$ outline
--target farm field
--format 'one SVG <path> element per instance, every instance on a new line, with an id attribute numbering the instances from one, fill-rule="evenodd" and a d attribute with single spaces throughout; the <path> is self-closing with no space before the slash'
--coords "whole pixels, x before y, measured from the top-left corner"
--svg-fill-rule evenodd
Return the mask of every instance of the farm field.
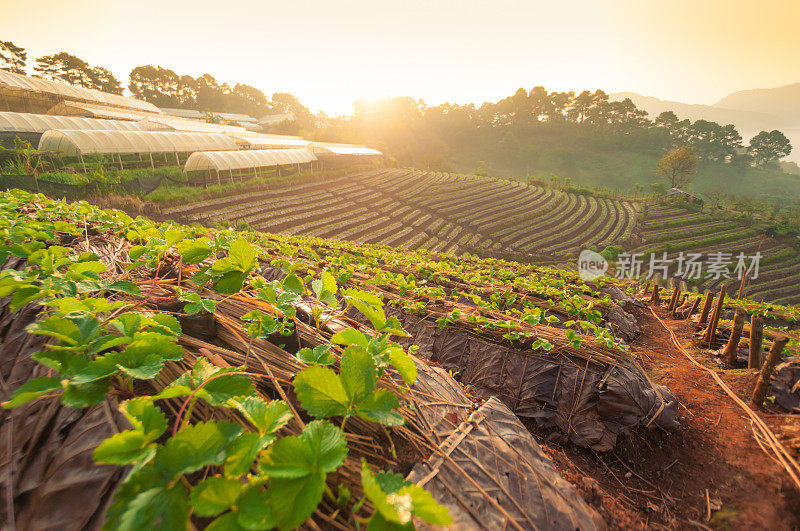
<path id="1" fill-rule="evenodd" d="M 786 245 L 763 234 L 756 225 L 748 226 L 734 220 L 723 220 L 703 212 L 690 212 L 685 209 L 668 206 L 650 205 L 644 208 L 642 221 L 637 227 L 638 235 L 645 242 L 635 248 L 633 252 L 654 253 L 658 259 L 666 251 L 669 258 L 675 258 L 680 253 L 700 253 L 707 257 L 709 253 L 731 253 L 734 267 L 739 253 L 751 256 L 758 252 L 762 254 L 758 278 L 750 280 L 746 286 L 745 295 L 754 300 L 783 304 L 800 302 L 800 253 Z M 691 284 L 699 289 L 717 290 L 724 283 L 729 294 L 737 294 L 741 282 L 736 278 L 723 278 L 706 278 Z"/>
<path id="2" fill-rule="evenodd" d="M 403 169 L 385 169 L 338 175 L 320 182 L 312 177 L 260 191 L 232 193 L 203 201 L 164 207 L 163 215 L 186 222 L 249 227 L 261 231 L 340 239 L 348 241 L 437 252 L 513 259 L 527 262 L 572 267 L 579 250 L 619 245 L 627 251 L 644 254 L 646 263 L 651 252 L 659 258 L 664 251 L 673 259 L 680 253 L 732 253 L 734 261 L 739 252 L 762 255 L 759 277 L 749 281 L 745 294 L 755 300 L 782 303 L 800 303 L 800 262 L 796 250 L 763 235 L 757 225 L 747 226 L 738 221 L 672 206 L 654 205 L 574 194 L 491 178 Z M 704 278 L 689 284 L 698 290 L 717 289 L 724 283 L 730 291 L 739 291 L 738 279 L 724 278 Z"/>
<path id="3" fill-rule="evenodd" d="M 233 194 L 198 203 L 164 208 L 164 215 L 189 222 L 245 224 L 257 230 L 341 239 L 356 242 L 460 254 L 466 252 L 485 256 L 504 256 L 523 260 L 537 257 L 541 260 L 562 261 L 586 247 L 595 246 L 600 248 L 625 241 L 634 232 L 637 206 L 633 203 L 564 193 L 499 179 L 402 169 L 387 169 L 346 175 L 321 182 L 314 181 L 248 194 Z"/>
<path id="4" fill-rule="evenodd" d="M 0 248 L 3 258 L 0 346 L 3 350 L 0 435 L 12 448 L 0 471 L 9 477 L 6 503 L 20 528 L 123 526 L 152 528 L 168 520 L 174 528 L 355 528 L 392 518 L 455 528 L 622 529 L 661 526 L 682 529 L 708 516 L 708 499 L 714 500 L 714 516 L 723 526 L 773 528 L 780 522 L 796 525 L 791 475 L 797 466 L 796 417 L 768 402 L 765 414 L 746 410 L 759 432 L 714 382 L 697 389 L 704 372 L 721 373 L 710 351 L 693 345 L 697 319 L 676 318 L 640 291 L 641 284 L 605 279 L 586 282 L 570 271 L 509 261 L 304 236 L 159 223 L 90 205 L 15 191 L 0 193 Z M 763 350 L 789 333 L 796 351 L 798 308 L 729 300 L 726 307 L 765 317 Z M 745 394 L 754 388 L 754 371 L 724 371 L 725 382 Z M 710 341 L 715 348 L 725 342 L 731 322 L 725 316 Z M 396 513 L 395 493 L 409 500 L 403 518 Z M 678 349 L 687 347 L 704 365 L 692 365 Z M 41 512 L 44 501 L 59 509 Z M 713 415 L 704 414 L 712 399 Z"/>

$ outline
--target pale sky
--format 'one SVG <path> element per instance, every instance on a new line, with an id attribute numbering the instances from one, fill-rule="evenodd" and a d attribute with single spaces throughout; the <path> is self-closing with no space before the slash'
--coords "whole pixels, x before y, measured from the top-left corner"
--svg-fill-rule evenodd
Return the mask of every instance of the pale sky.
<path id="1" fill-rule="evenodd" d="M 542 85 L 551 90 L 603 89 L 608 92 L 627 91 L 683 102 L 712 104 L 733 91 L 800 82 L 800 0 L 593 0 L 559 1 L 517 0 L 401 1 L 307 0 L 265 1 L 145 0 L 131 1 L 95 0 L 0 0 L 0 37 L 29 49 L 29 68 L 37 56 L 67 50 L 90 63 L 109 67 L 126 86 L 131 67 L 152 63 L 195 76 L 208 72 L 223 82 L 252 84 L 269 95 L 277 91 L 291 92 L 310 108 L 334 114 L 351 112 L 354 100 L 406 95 L 423 99 L 431 106 L 447 101 L 461 103 L 491 101 L 510 95 L 518 88 Z"/>

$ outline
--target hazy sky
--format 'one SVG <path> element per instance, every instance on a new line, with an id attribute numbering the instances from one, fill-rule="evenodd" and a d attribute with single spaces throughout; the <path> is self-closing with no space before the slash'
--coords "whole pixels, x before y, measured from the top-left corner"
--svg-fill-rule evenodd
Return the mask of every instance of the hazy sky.
<path id="1" fill-rule="evenodd" d="M 609 92 L 626 91 L 692 103 L 713 103 L 734 90 L 775 86 L 800 81 L 800 0 L 631 0 L 515 1 L 501 0 L 417 1 L 287 0 L 283 1 L 61 0 L 0 0 L 0 40 L 11 40 L 29 50 L 29 67 L 36 56 L 68 50 L 91 63 L 108 67 L 126 84 L 130 68 L 142 64 L 158 64 L 192 76 L 208 72 L 221 81 L 249 83 L 269 94 L 276 91 L 290 91 L 309 107 L 332 113 L 351 112 L 354 99 L 406 95 L 424 99 L 429 104 L 478 102 L 506 97 L 520 87 L 542 85 L 552 90 L 604 89 Z"/>

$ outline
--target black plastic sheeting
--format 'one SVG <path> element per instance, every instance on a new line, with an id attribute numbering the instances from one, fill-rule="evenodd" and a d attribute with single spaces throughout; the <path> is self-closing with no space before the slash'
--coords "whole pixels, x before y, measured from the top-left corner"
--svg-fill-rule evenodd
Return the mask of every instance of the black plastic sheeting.
<path id="1" fill-rule="evenodd" d="M 506 529 L 589 530 L 606 529 L 605 524 L 599 514 L 585 503 L 575 488 L 561 477 L 551 461 L 514 414 L 498 398 L 491 398 L 455 428 L 440 446 L 440 452 L 435 453 L 426 461 L 415 466 L 407 479 L 424 487 L 441 503 L 447 506 L 454 521 L 453 529 Z M 430 368 L 419 375 L 423 382 L 435 374 L 438 382 L 454 382 L 442 369 Z M 437 397 L 448 397 L 449 389 L 443 386 L 436 391 Z M 464 396 L 459 392 L 453 392 L 448 399 L 456 402 Z M 417 529 L 424 529 L 428 526 L 417 520 Z"/>
<path id="2" fill-rule="evenodd" d="M 118 431 L 129 427 L 114 398 L 93 407 L 78 410 L 63 405 L 57 397 L 39 399 L 9 410 L 0 409 L 0 489 L 4 503 L 0 503 L 0 529 L 73 530 L 100 529 L 112 494 L 124 477 L 125 470 L 119 467 L 94 465 L 92 453 L 98 444 Z M 16 313 L 9 312 L 7 307 L 10 297 L 0 299 L 0 375 L 4 383 L 0 390 L 0 402 L 9 399 L 12 391 L 30 379 L 48 375 L 48 369 L 30 356 L 51 340 L 44 336 L 28 334 L 26 326 L 36 320 L 41 309 L 38 304 L 29 304 Z M 21 269 L 28 263 L 12 257 L 3 267 Z M 5 501 L 13 501 L 13 527 L 8 505 Z"/>
<path id="3" fill-rule="evenodd" d="M 775 402 L 782 407 L 787 410 L 794 413 L 800 413 L 800 356 L 789 360 L 778 365 L 773 372 L 771 384 L 771 392 L 775 398 Z"/>
<path id="4" fill-rule="evenodd" d="M 677 400 L 666 387 L 652 383 L 632 358 L 624 359 L 613 366 L 560 356 L 519 350 L 480 339 L 465 331 L 439 328 L 434 322 L 390 309 L 386 310 L 398 316 L 411 337 L 398 341 L 404 346 L 419 345 L 418 356 L 432 361 L 456 375 L 457 379 L 473 394 L 481 398 L 498 397 L 516 416 L 533 419 L 541 428 L 556 428 L 574 444 L 600 451 L 610 451 L 616 446 L 618 436 L 642 427 L 676 428 Z M 353 312 L 351 318 L 363 320 L 357 313 Z"/>

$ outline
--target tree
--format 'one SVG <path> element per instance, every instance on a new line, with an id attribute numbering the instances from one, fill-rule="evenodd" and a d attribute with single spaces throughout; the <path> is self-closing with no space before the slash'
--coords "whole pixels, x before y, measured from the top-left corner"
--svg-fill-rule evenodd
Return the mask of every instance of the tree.
<path id="1" fill-rule="evenodd" d="M 194 85 L 194 79 L 189 75 L 187 80 L 179 76 L 173 70 L 153 65 L 142 65 L 134 68 L 130 74 L 128 87 L 133 97 L 141 99 L 160 107 L 193 108 L 196 102 L 196 90 L 185 106 L 181 96 L 185 91 L 184 87 L 188 80 Z"/>
<path id="2" fill-rule="evenodd" d="M 695 154 L 695 148 L 690 146 L 683 146 L 670 151 L 659 160 L 657 168 L 659 174 L 669 181 L 672 188 L 679 188 L 689 183 L 692 175 L 697 171 L 698 165 L 698 160 Z"/>
<path id="3" fill-rule="evenodd" d="M 756 166 L 761 166 L 789 155 L 792 151 L 792 147 L 789 141 L 783 133 L 777 130 L 769 132 L 763 130 L 751 139 L 748 150 L 753 155 Z"/>
<path id="4" fill-rule="evenodd" d="M 55 54 L 41 57 L 36 59 L 36 65 L 34 69 L 38 76 L 46 79 L 66 82 L 74 86 L 98 90 L 115 94 L 122 94 L 123 90 L 122 85 L 112 72 L 101 66 L 92 67 L 85 61 L 75 56 L 65 52 L 60 52 Z"/>
<path id="5" fill-rule="evenodd" d="M 25 69 L 27 58 L 27 53 L 24 48 L 17 46 L 12 41 L 4 41 L 0 40 L 0 70 L 3 70 L 19 74 L 25 74 Z"/>
<path id="6" fill-rule="evenodd" d="M 87 62 L 75 56 L 65 52 L 60 52 L 55 54 L 40 57 L 36 59 L 36 64 L 33 69 L 39 76 L 45 79 L 65 82 L 75 86 L 86 88 L 92 88 L 91 68 Z"/>
<path id="7" fill-rule="evenodd" d="M 90 70 L 90 77 L 92 86 L 91 88 L 105 92 L 121 95 L 123 92 L 123 88 L 119 80 L 114 76 L 112 72 L 105 68 L 100 66 L 96 66 Z"/>

